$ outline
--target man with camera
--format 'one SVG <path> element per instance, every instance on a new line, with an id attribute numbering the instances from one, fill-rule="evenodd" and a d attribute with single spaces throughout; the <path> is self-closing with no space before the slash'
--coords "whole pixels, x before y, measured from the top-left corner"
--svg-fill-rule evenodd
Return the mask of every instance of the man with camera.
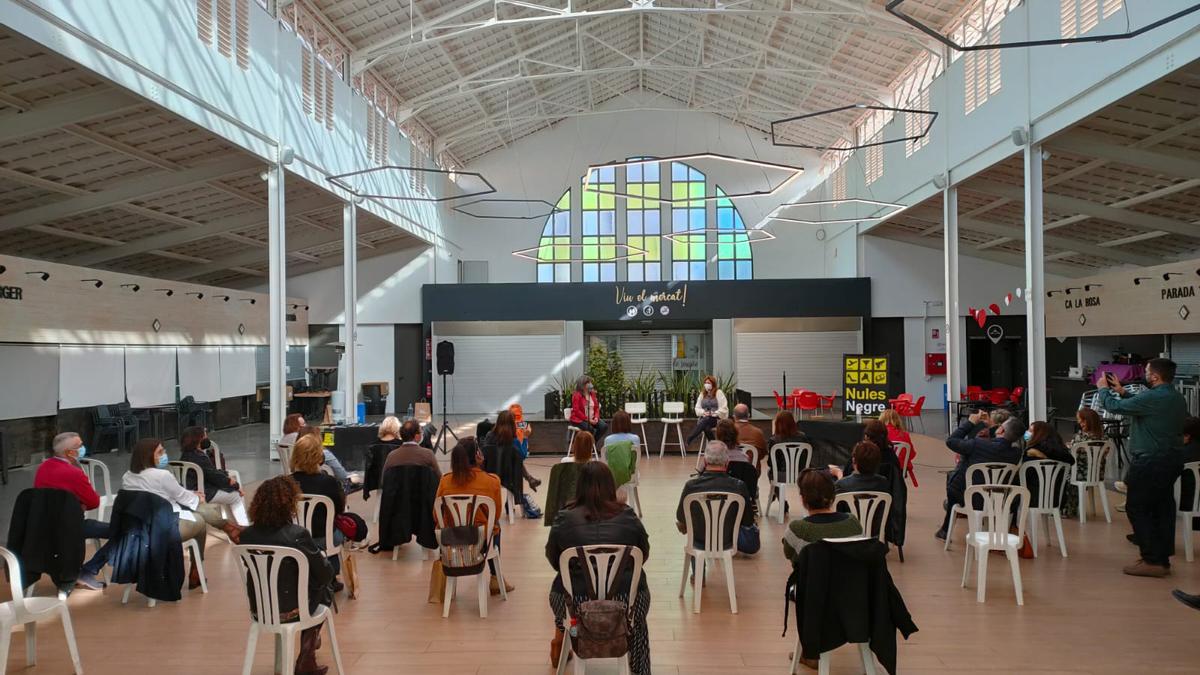
<path id="1" fill-rule="evenodd" d="M 1177 365 L 1168 359 L 1156 358 L 1148 362 L 1145 376 L 1148 388 L 1136 395 L 1129 394 L 1113 373 L 1107 373 L 1099 391 L 1099 403 L 1106 411 L 1130 418 L 1129 464 L 1125 480 L 1127 487 L 1126 513 L 1133 528 L 1133 540 L 1139 546 L 1141 558 L 1123 569 L 1126 575 L 1162 578 L 1170 573 L 1170 557 L 1174 551 L 1176 511 L 1173 486 L 1182 469 L 1181 458 L 1177 449 L 1181 441 L 1183 424 L 1188 412 L 1186 400 L 1172 385 Z"/>

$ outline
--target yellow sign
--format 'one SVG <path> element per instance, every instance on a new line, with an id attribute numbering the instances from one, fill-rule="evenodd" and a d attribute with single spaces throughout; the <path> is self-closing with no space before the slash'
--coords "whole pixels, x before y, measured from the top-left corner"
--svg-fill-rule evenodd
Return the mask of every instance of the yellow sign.
<path id="1" fill-rule="evenodd" d="M 887 407 L 888 357 L 882 357 L 854 355 L 844 355 L 844 413 L 853 416 L 876 416 Z"/>

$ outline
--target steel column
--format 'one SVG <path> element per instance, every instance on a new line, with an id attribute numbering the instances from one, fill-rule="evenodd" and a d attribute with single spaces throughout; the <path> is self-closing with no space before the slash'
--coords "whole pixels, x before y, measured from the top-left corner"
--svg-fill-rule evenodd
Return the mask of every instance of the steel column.
<path id="1" fill-rule="evenodd" d="M 356 376 L 357 298 L 357 230 L 356 207 L 353 202 L 345 202 L 343 209 L 344 332 L 345 349 L 341 363 L 344 374 L 344 411 L 347 420 L 356 419 L 358 392 Z"/>
<path id="2" fill-rule="evenodd" d="M 1026 334 L 1028 362 L 1027 367 L 1027 394 L 1029 422 L 1047 420 L 1045 353 L 1045 329 L 1043 188 L 1043 164 L 1042 148 L 1040 144 L 1028 143 L 1024 148 L 1025 257 L 1026 284 L 1025 284 L 1027 328 Z"/>
<path id="3" fill-rule="evenodd" d="M 287 332 L 286 327 L 287 305 L 286 282 L 285 201 L 285 170 L 281 164 L 275 163 L 270 165 L 266 173 L 268 187 L 269 323 L 270 383 L 270 421 L 269 434 L 273 446 L 282 434 L 282 426 L 287 410 L 286 381 Z"/>

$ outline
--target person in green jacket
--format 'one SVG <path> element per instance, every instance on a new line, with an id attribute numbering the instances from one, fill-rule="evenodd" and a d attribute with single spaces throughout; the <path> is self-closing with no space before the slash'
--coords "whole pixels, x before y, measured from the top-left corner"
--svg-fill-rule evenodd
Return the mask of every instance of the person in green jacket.
<path id="1" fill-rule="evenodd" d="M 1113 374 L 1107 374 L 1099 392 L 1099 403 L 1108 412 L 1124 416 L 1131 420 L 1129 447 L 1130 462 L 1125 480 L 1127 487 L 1126 513 L 1133 528 L 1133 539 L 1140 549 L 1141 559 L 1123 569 L 1124 573 L 1132 576 L 1163 577 L 1170 573 L 1170 557 L 1174 552 L 1176 509 L 1173 487 L 1182 470 L 1181 458 L 1177 449 L 1181 442 L 1183 425 L 1188 413 L 1186 400 L 1172 385 L 1177 365 L 1168 359 L 1156 358 L 1148 362 L 1146 372 L 1148 389 L 1131 396 Z"/>

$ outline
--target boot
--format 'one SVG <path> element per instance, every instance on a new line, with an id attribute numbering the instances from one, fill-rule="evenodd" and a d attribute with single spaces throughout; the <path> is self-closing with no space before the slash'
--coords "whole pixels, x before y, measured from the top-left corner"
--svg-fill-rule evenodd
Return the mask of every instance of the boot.
<path id="1" fill-rule="evenodd" d="M 321 666 L 317 664 L 315 653 L 320 644 L 320 625 L 301 631 L 300 652 L 295 665 L 295 675 L 325 675 L 329 670 L 328 666 Z"/>
<path id="2" fill-rule="evenodd" d="M 238 545 L 240 542 L 240 535 L 243 528 L 239 526 L 231 521 L 227 521 L 222 529 L 234 545 Z"/>
<path id="3" fill-rule="evenodd" d="M 496 576 L 492 576 L 490 580 L 490 595 L 496 596 L 500 594 L 498 578 Z M 505 593 L 512 593 L 516 588 L 511 584 L 505 581 Z"/>
<path id="4" fill-rule="evenodd" d="M 199 570 L 194 559 L 191 562 L 188 579 L 188 589 L 191 590 L 200 587 L 201 585 Z"/>
<path id="5" fill-rule="evenodd" d="M 536 477 L 530 476 L 527 481 L 531 489 L 536 492 L 538 487 L 542 484 L 542 481 Z"/>
<path id="6" fill-rule="evenodd" d="M 565 634 L 563 629 L 556 629 L 554 636 L 550 643 L 550 659 L 551 667 L 557 668 L 559 663 L 563 647 Z"/>

